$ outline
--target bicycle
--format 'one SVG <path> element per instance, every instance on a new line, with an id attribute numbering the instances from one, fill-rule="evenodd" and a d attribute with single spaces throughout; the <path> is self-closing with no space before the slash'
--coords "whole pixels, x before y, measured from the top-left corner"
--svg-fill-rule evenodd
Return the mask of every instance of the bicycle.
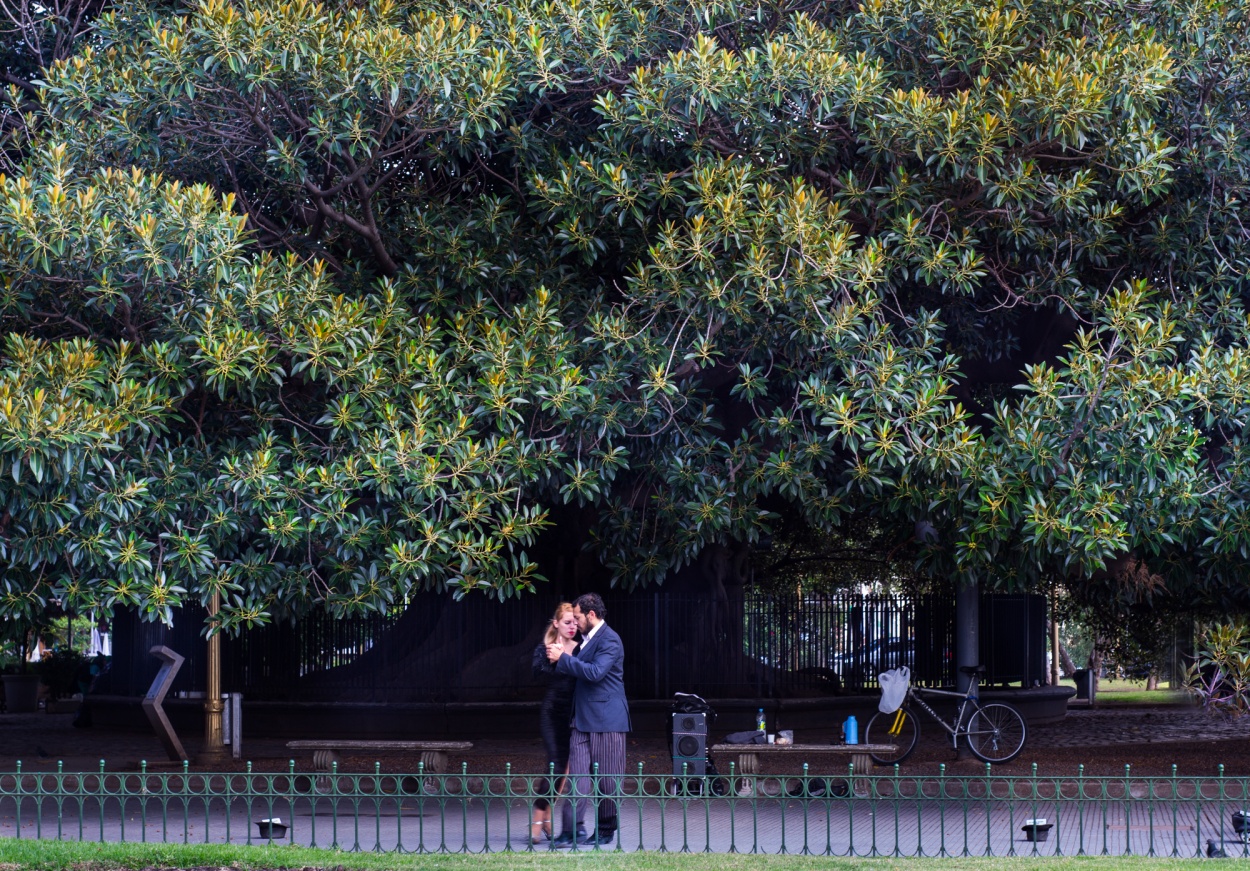
<path id="1" fill-rule="evenodd" d="M 915 750 L 920 734 L 920 724 L 908 703 L 914 703 L 944 728 L 951 737 L 952 747 L 957 748 L 960 738 L 966 738 L 969 749 L 980 759 L 987 762 L 1008 762 L 1022 751 L 1027 735 L 1026 721 L 1014 707 L 1001 703 L 981 704 L 976 693 L 980 677 L 986 670 L 984 666 L 963 666 L 959 671 L 972 677 L 967 693 L 909 686 L 899 710 L 889 713 L 878 712 L 870 719 L 865 730 L 864 743 L 876 745 L 892 745 L 897 749 L 892 753 L 869 753 L 875 763 L 885 765 L 901 763 Z M 920 696 L 960 699 L 953 721 L 949 723 L 936 713 Z"/>

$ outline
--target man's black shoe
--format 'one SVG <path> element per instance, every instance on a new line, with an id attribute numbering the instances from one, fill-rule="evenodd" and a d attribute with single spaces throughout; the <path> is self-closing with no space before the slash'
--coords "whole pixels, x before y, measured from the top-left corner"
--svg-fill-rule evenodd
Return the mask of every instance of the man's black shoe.
<path id="1" fill-rule="evenodd" d="M 605 846 L 610 844 L 615 835 L 615 831 L 601 831 L 596 834 L 586 836 L 578 841 L 579 846 Z"/>
<path id="2" fill-rule="evenodd" d="M 575 841 L 580 844 L 588 837 L 584 827 L 578 826 L 576 833 L 576 837 L 570 832 L 564 832 L 552 841 L 552 847 L 557 848 L 568 848 L 572 847 Z"/>

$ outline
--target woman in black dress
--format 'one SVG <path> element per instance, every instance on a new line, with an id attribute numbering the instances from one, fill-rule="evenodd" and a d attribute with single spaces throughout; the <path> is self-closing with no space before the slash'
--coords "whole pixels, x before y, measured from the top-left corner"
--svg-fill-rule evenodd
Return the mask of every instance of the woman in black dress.
<path id="1" fill-rule="evenodd" d="M 548 689 L 540 710 L 540 730 L 546 753 L 547 770 L 554 770 L 558 775 L 567 775 L 571 730 L 571 708 L 575 677 L 557 674 L 547 655 L 547 645 L 559 641 L 571 656 L 579 650 L 577 621 L 570 603 L 562 602 L 558 606 L 542 640 L 533 653 L 533 670 L 536 676 L 546 676 L 549 680 Z M 531 841 L 538 844 L 541 837 L 551 838 L 552 799 L 539 797 L 535 802 L 534 815 L 531 827 Z M 561 776 L 554 787 L 544 778 L 537 783 L 537 791 L 553 797 L 562 793 L 565 787 L 565 778 Z"/>

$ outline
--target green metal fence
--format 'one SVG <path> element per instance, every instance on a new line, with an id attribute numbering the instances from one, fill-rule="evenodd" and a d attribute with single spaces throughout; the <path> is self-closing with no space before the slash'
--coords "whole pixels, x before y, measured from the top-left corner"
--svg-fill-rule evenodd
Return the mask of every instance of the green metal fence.
<path id="1" fill-rule="evenodd" d="M 1250 816 L 1250 778 L 1223 776 L 1152 776 L 1086 777 L 1082 767 L 1070 776 L 998 776 L 988 765 L 979 776 L 947 775 L 943 765 L 934 773 L 815 774 L 742 776 L 732 771 L 720 778 L 679 778 L 637 770 L 621 780 L 618 794 L 619 832 L 609 843 L 575 849 L 789 853 L 871 856 L 1136 855 L 1165 856 L 1250 855 L 1241 831 L 1242 812 Z M 379 764 L 368 774 L 288 770 L 275 772 L 201 773 L 187 771 L 108 771 L 103 761 L 96 772 L 15 772 L 0 774 L 0 837 L 109 841 L 244 844 L 278 842 L 361 851 L 428 852 L 487 852 L 555 849 L 550 842 L 531 843 L 529 822 L 533 803 L 551 783 L 550 777 L 512 772 L 435 774 L 384 772 Z M 259 825 L 264 820 L 281 820 L 265 833 Z"/>

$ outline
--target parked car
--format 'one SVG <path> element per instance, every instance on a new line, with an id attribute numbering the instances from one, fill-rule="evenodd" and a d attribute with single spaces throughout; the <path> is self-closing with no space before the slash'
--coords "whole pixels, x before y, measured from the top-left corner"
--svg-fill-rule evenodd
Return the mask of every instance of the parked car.
<path id="1" fill-rule="evenodd" d="M 910 640 L 895 636 L 873 640 L 854 650 L 833 657 L 831 667 L 841 678 L 843 686 L 856 687 L 875 679 L 877 675 L 883 671 L 901 666 L 914 667 L 914 646 Z"/>

